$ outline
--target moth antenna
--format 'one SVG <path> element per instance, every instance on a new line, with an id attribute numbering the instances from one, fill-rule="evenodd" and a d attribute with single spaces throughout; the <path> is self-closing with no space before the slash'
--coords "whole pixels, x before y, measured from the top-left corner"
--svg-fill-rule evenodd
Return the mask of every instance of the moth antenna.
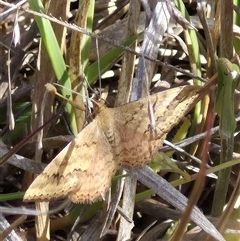
<path id="1" fill-rule="evenodd" d="M 83 79 L 84 79 L 84 83 L 86 83 L 88 89 L 89 88 L 94 94 L 95 92 L 95 90 L 94 90 L 86 79 L 85 73 Z M 91 99 L 88 94 L 88 91 L 86 91 L 87 95 L 89 98 L 90 99 Z M 84 87 L 86 88 L 85 84 Z M 79 93 L 78 92 L 78 94 L 79 94 Z"/>
<path id="2" fill-rule="evenodd" d="M 78 106 L 73 102 L 67 98 L 58 93 L 56 89 L 53 85 L 55 85 L 68 90 L 77 95 L 83 96 L 79 93 L 66 87 L 61 85 L 57 83 L 52 84 L 48 83 L 46 86 L 47 90 L 52 91 L 57 95 L 63 99 L 67 101 L 71 104 L 76 108 L 81 110 L 86 111 L 87 108 L 90 113 L 91 113 L 91 108 L 93 108 L 92 102 L 94 102 L 98 107 L 99 105 L 98 101 L 95 101 L 94 98 L 96 97 L 91 98 L 89 97 L 88 92 L 89 91 L 85 91 L 87 94 L 87 96 L 84 101 L 86 104 L 86 109 L 84 109 Z M 96 95 L 98 99 L 99 94 L 92 88 L 86 80 L 86 78 L 84 74 L 84 79 L 87 86 L 87 87 L 84 84 L 85 88 L 88 88 Z M 101 96 L 101 93 L 100 94 Z"/>
<path id="3" fill-rule="evenodd" d="M 53 84 L 49 83 L 48 82 L 45 86 L 47 90 L 48 91 L 53 93 L 69 103 L 76 108 L 81 110 L 83 111 L 87 110 L 86 109 L 75 104 L 73 101 L 66 97 L 58 93 L 56 88 L 55 88 Z M 63 86 L 60 85 L 55 83 L 58 86 L 64 87 Z M 70 90 L 74 93 L 78 93 L 77 92 Z M 69 91 L 69 89 L 65 87 L 64 88 L 68 89 Z"/>
<path id="4" fill-rule="evenodd" d="M 49 85 L 55 85 L 64 89 L 71 91 L 71 92 L 76 94 L 77 95 L 83 96 L 82 95 L 81 93 L 80 95 L 80 93 L 66 87 L 57 83 L 54 83 Z M 46 84 L 47 85 L 50 83 Z"/>

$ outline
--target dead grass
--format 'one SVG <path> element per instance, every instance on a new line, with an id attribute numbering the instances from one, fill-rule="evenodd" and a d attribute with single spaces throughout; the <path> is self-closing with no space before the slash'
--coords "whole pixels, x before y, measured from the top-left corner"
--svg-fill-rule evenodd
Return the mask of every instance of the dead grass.
<path id="1" fill-rule="evenodd" d="M 100 91 L 103 96 L 107 96 L 106 103 L 111 107 L 137 99 L 149 92 L 154 93 L 167 88 L 188 84 L 203 85 L 202 80 L 211 79 L 216 72 L 216 62 L 211 53 L 222 57 L 218 53 L 220 47 L 217 25 L 218 11 L 209 12 L 207 22 L 212 43 L 210 45 L 206 27 L 203 31 L 199 18 L 201 11 L 197 13 L 195 2 L 184 1 L 193 25 L 198 31 L 183 30 L 191 27 L 179 13 L 174 12 L 175 20 L 162 19 L 149 28 L 147 37 L 147 27 L 153 14 L 147 16 L 144 7 L 128 1 L 99 1 L 95 3 L 91 30 L 112 42 L 99 38 L 97 43 L 93 37 L 84 40 L 86 35 L 77 32 L 72 24 L 78 11 L 78 3 L 72 2 L 69 7 L 65 1 L 56 1 L 49 9 L 48 16 L 66 21 L 69 26 L 65 28 L 57 23 L 53 23 L 53 29 L 64 57 L 71 81 L 71 89 L 86 95 L 93 96 Z M 119 195 L 121 209 L 114 209 L 118 204 L 118 197 L 113 194 L 111 208 L 107 210 L 106 203 L 100 202 L 86 206 L 78 204 L 62 210 L 56 210 L 65 201 L 59 200 L 51 202 L 49 209 L 56 211 L 49 215 L 52 225 L 48 226 L 49 218 L 42 214 L 36 221 L 29 210 L 35 210 L 35 204 L 22 202 L 23 193 L 34 179 L 34 174 L 39 173 L 73 137 L 72 133 L 76 134 L 90 121 L 89 114 L 79 110 L 69 114 L 70 107 L 61 112 L 58 119 L 54 119 L 43 129 L 42 137 L 38 134 L 17 152 L 18 156 L 13 156 L 0 167 L 0 224 L 1 236 L 7 240 L 67 240 L 70 234 L 73 241 L 82 235 L 82 240 L 100 240 L 101 231 L 104 235 L 101 240 L 167 240 L 166 229 L 171 233 L 171 229 L 183 215 L 139 182 L 135 189 L 136 182 L 130 178 L 124 188 L 131 193 L 123 198 Z M 46 95 L 45 83 L 56 82 L 56 71 L 50 61 L 59 61 L 49 58 L 49 51 L 40 42 L 40 35 L 32 14 L 22 9 L 9 11 L 9 7 L 3 5 L 1 0 L 0 5 L 0 79 L 0 123 L 1 133 L 0 157 L 35 130 L 40 133 L 39 127 L 64 107 L 65 103 L 53 94 Z M 202 99 L 200 104 L 191 111 L 181 124 L 168 133 L 167 139 L 171 141 L 176 138 L 175 142 L 182 141 L 182 148 L 188 153 L 201 161 L 205 161 L 211 167 L 218 166 L 221 151 L 218 131 L 212 132 L 208 142 L 207 133 L 210 129 L 218 126 L 218 118 L 212 113 L 216 94 L 212 91 Z M 239 192 L 235 190 L 239 183 L 239 160 L 240 148 L 239 119 L 234 138 L 234 159 L 231 163 L 232 169 L 225 203 L 232 207 L 229 211 L 230 217 L 221 216 L 225 223 L 224 227 L 226 240 L 236 240 L 239 233 L 239 204 L 233 208 Z M 179 170 L 186 172 L 192 180 L 196 180 L 200 165 L 184 154 L 164 148 L 164 152 L 176 160 L 170 166 L 155 164 L 149 165 L 169 182 L 180 181 Z M 191 199 L 205 215 L 209 216 L 214 205 L 213 199 L 217 173 L 202 177 L 202 190 L 197 190 L 193 182 L 178 183 L 178 190 L 189 198 L 194 191 L 200 197 L 196 200 Z M 189 226 L 184 237 L 179 236 L 170 240 L 206 240 L 204 235 L 200 231 Z M 233 46 L 228 51 L 232 53 L 233 48 L 239 53 L 239 19 L 234 22 L 234 30 L 230 42 L 234 37 Z M 127 46 L 140 53 L 136 56 L 127 49 L 121 51 L 112 46 L 123 42 Z M 14 27 L 16 23 L 20 33 L 20 42 L 14 47 Z M 240 110 L 240 97 L 238 91 L 235 96 L 235 112 L 237 118 Z M 84 28 L 84 19 L 90 19 L 86 11 L 82 11 L 78 25 Z M 73 95 L 72 99 L 77 105 L 84 106 L 84 99 Z M 39 211 L 48 210 L 47 205 L 37 203 Z M 143 61 L 142 55 L 162 61 Z M 12 112 L 14 116 L 15 126 L 11 131 L 11 117 Z M 71 230 L 78 216 L 80 220 L 72 233 Z M 114 178 L 112 188 L 114 194 L 116 190 L 116 178 Z M 210 218 L 211 223 L 218 224 L 219 218 Z M 90 82 L 92 88 L 85 89 L 86 79 Z M 80 41 L 84 42 L 84 47 L 76 50 Z M 42 138 L 43 147 L 36 148 Z M 48 233 L 46 227 L 50 229 L 51 238 L 47 237 Z M 103 75 L 99 80 L 98 69 Z M 132 85 L 133 77 L 138 81 Z M 35 238 L 40 232 L 44 236 Z M 97 61 L 100 55 L 100 69 Z M 10 102 L 9 92 L 11 93 L 12 106 Z M 29 5 L 25 3 L 21 6 L 25 8 Z M 197 142 L 190 142 L 198 137 Z M 228 59 L 235 57 L 229 54 Z M 83 71 L 87 77 L 83 79 Z M 120 218 L 125 216 L 131 220 Z M 11 1 L 12 5 L 19 2 Z M 46 104 L 43 109 L 43 99 Z M 240 60 L 235 58 L 236 64 Z M 238 234 L 232 236 L 233 231 Z M 183 130 L 179 132 L 180 125 Z"/>

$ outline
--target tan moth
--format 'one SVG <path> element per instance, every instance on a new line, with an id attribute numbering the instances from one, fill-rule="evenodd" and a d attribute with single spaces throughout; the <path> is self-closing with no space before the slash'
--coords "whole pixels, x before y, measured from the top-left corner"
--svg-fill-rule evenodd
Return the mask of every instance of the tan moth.
<path id="1" fill-rule="evenodd" d="M 95 119 L 74 138 L 52 161 L 38 177 L 34 181 L 25 193 L 24 201 L 48 201 L 60 198 L 69 197 L 72 202 L 90 203 L 102 199 L 111 185 L 112 178 L 118 169 L 125 166 L 136 167 L 145 165 L 162 144 L 167 134 L 187 113 L 191 108 L 195 105 L 201 91 L 201 87 L 195 86 L 183 86 L 160 92 L 149 97 L 114 108 L 109 108 L 99 102 L 98 111 Z M 152 105 L 156 124 L 154 132 L 151 128 L 148 110 L 149 100 Z"/>

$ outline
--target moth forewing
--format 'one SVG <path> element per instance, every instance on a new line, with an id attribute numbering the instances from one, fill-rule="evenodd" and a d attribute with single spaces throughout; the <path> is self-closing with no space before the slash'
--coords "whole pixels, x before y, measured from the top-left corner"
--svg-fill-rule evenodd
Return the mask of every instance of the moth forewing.
<path id="1" fill-rule="evenodd" d="M 162 131 L 167 132 L 171 129 L 174 124 L 176 125 L 178 123 L 171 123 L 175 120 L 181 119 L 191 108 L 195 104 L 200 92 L 201 87 L 197 86 L 183 86 L 161 92 L 150 96 L 150 98 L 146 97 L 134 102 L 115 108 L 114 107 L 116 121 L 121 125 L 127 125 L 138 132 L 143 133 L 149 131 L 149 122 L 150 122 L 148 105 L 149 103 L 149 98 L 153 109 L 155 120 L 156 126 L 159 132 L 159 135 L 161 135 Z M 164 121 L 165 125 L 162 125 Z"/>
<path id="2" fill-rule="evenodd" d="M 100 199 L 103 194 L 105 194 L 111 183 L 111 179 L 116 171 L 113 160 L 112 149 L 109 144 L 103 136 L 102 130 L 96 125 L 95 120 L 88 125 L 85 129 L 76 136 L 74 140 L 63 149 L 34 181 L 27 190 L 24 196 L 24 201 L 48 201 L 59 198 L 68 197 L 74 202 L 85 202 L 89 203 Z"/>
<path id="3" fill-rule="evenodd" d="M 120 134 L 118 143 L 122 143 L 115 146 L 116 147 L 117 158 L 120 158 L 119 163 L 124 166 L 129 166 L 134 167 L 141 166 L 147 163 L 151 157 L 163 143 L 166 135 L 187 113 L 195 105 L 200 93 L 200 86 L 183 86 L 158 93 L 123 106 L 118 107 L 113 109 L 115 110 L 116 128 Z M 149 100 L 152 105 L 156 126 L 155 125 L 156 135 L 152 135 L 151 120 L 149 117 Z"/>

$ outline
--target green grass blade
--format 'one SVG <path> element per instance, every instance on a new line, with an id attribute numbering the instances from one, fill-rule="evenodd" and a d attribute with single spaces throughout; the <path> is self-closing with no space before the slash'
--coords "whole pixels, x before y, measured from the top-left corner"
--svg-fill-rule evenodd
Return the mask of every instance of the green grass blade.
<path id="1" fill-rule="evenodd" d="M 34 18 L 36 22 L 40 32 L 42 39 L 47 51 L 54 70 L 57 79 L 59 84 L 64 86 L 67 88 L 62 89 L 62 94 L 65 96 L 69 96 L 69 99 L 72 100 L 71 85 L 71 84 L 68 72 L 67 67 L 64 60 L 58 43 L 52 27 L 50 21 L 46 19 L 36 16 Z M 67 104 L 66 108 L 70 116 L 70 121 L 73 133 L 77 134 L 76 120 L 75 117 L 74 113 L 73 108 L 70 104 Z M 28 0 L 31 9 L 35 11 L 45 13 L 45 11 L 41 1 L 39 0 Z"/>

